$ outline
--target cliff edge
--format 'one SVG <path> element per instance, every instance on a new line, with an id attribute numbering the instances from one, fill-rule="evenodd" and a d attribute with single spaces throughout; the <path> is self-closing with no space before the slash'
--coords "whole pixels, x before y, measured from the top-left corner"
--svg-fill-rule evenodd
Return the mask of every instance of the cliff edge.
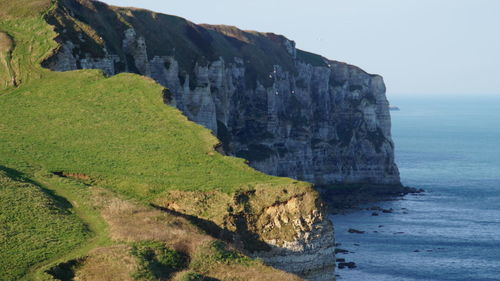
<path id="1" fill-rule="evenodd" d="M 320 185 L 343 184 L 400 185 L 399 173 L 394 160 L 394 147 L 391 137 L 391 123 L 388 102 L 385 95 L 385 86 L 381 76 L 368 74 L 357 67 L 328 59 L 295 48 L 295 43 L 281 35 L 251 31 L 243 31 L 231 26 L 197 25 L 181 18 L 138 9 L 113 7 L 96 1 L 80 0 L 62 0 L 49 20 L 59 34 L 56 40 L 62 45 L 55 54 L 44 63 L 46 67 L 58 71 L 93 68 L 101 69 L 108 76 L 123 72 L 133 72 L 150 77 L 173 92 L 173 100 L 167 101 L 178 108 L 191 120 L 213 131 L 221 141 L 225 153 L 247 159 L 252 167 L 271 175 L 290 177 Z"/>
<path id="2" fill-rule="evenodd" d="M 163 16 L 131 9 L 110 8 L 99 2 L 79 1 L 24 0 L 22 4 L 7 0 L 0 0 L 0 35 L 2 39 L 0 46 L 0 105 L 2 109 L 0 151 L 1 205 L 10 211 L 0 223 L 17 227 L 0 229 L 0 236 L 7 238 L 1 245 L 0 279 L 61 280 L 72 278 L 95 281 L 112 279 L 185 280 L 184 276 L 246 280 L 299 280 L 298 276 L 312 280 L 333 280 L 335 267 L 333 229 L 319 196 L 310 183 L 263 174 L 247 166 L 245 160 L 216 153 L 219 142 L 208 129 L 188 120 L 178 109 L 163 103 L 181 104 L 183 100 L 148 77 L 125 72 L 108 78 L 99 70 L 86 69 L 77 71 L 55 72 L 42 67 L 41 63 L 55 69 L 67 63 L 67 70 L 81 68 L 99 68 L 109 75 L 127 71 L 140 73 L 141 59 L 146 59 L 144 72 L 152 66 L 149 58 L 138 54 L 122 56 L 121 50 L 141 50 L 146 44 L 122 17 L 128 13 L 141 13 L 155 21 Z M 202 74 L 174 74 L 190 92 L 195 76 L 203 84 Z M 184 20 L 173 19 L 167 26 L 182 33 Z M 190 56 L 179 56 L 178 67 L 190 63 Z M 145 22 L 143 32 L 157 32 L 151 22 Z M 33 191 L 32 198 L 16 191 L 25 187 Z M 253 79 L 245 74 L 249 83 L 262 79 L 260 70 Z M 174 69 L 175 63 L 172 59 L 172 64 L 164 63 L 165 69 Z M 193 96 L 193 111 L 199 100 Z M 80 227 L 68 227 L 67 220 Z M 96 23 L 95 29 L 84 20 Z M 113 34 L 128 37 L 113 39 Z M 193 64 L 202 65 L 202 57 Z M 169 40 L 184 39 L 173 35 Z M 79 49 L 88 52 L 80 57 Z M 272 269 L 269 265 L 289 272 Z M 261 257 L 263 261 L 247 257 Z M 113 47 L 117 41 L 121 48 Z M 117 19 L 121 25 L 110 20 Z"/>

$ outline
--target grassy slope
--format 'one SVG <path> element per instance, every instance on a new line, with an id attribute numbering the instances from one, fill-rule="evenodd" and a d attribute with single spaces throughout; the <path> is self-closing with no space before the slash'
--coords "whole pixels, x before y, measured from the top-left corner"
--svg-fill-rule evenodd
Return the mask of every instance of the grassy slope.
<path id="1" fill-rule="evenodd" d="M 241 159 L 226 157 L 214 152 L 213 147 L 217 140 L 206 130 L 190 122 L 175 109 L 162 104 L 161 88 L 151 80 L 128 74 L 123 74 L 104 80 L 98 71 L 80 71 L 75 72 L 47 74 L 48 78 L 21 87 L 0 97 L 0 106 L 3 110 L 2 129 L 3 137 L 0 141 L 0 156 L 8 166 L 17 167 L 27 162 L 50 171 L 61 171 L 85 174 L 105 185 L 141 198 L 150 199 L 165 190 L 171 189 L 186 190 L 201 190 L 220 189 L 229 193 L 243 184 L 262 182 L 287 183 L 288 179 L 272 178 L 248 168 Z"/>
<path id="2" fill-rule="evenodd" d="M 12 171 L 2 170 L 0 172 L 0 203 L 2 207 L 0 215 L 0 280 L 16 280 L 26 274 L 29 268 L 42 260 L 46 260 L 61 255 L 70 250 L 88 238 L 89 234 L 85 226 L 75 215 L 70 212 L 71 208 L 62 202 L 57 202 L 49 196 L 38 186 L 32 183 L 17 179 Z"/>
<path id="3" fill-rule="evenodd" d="M 150 199 L 165 190 L 205 190 L 218 189 L 229 193 L 242 186 L 260 183 L 282 184 L 291 183 L 290 179 L 271 177 L 255 171 L 244 164 L 244 160 L 220 155 L 213 150 L 218 141 L 209 131 L 187 120 L 178 110 L 162 104 L 162 88 L 151 80 L 137 75 L 123 74 L 107 79 L 98 71 L 90 70 L 61 73 L 52 72 L 39 68 L 38 63 L 54 46 L 49 29 L 41 20 L 24 20 L 2 21 L 0 28 L 14 36 L 18 46 L 13 52 L 14 60 L 18 61 L 20 75 L 38 79 L 24 83 L 20 87 L 2 92 L 0 96 L 0 105 L 2 109 L 0 149 L 0 158 L 4 165 L 23 170 L 29 166 L 44 170 L 86 174 L 101 184 L 141 198 Z"/>
<path id="4" fill-rule="evenodd" d="M 28 228 L 18 231 L 18 235 L 28 235 L 34 241 L 45 241 L 41 244 L 32 243 L 28 246 L 42 248 L 42 254 L 2 238 L 1 253 L 29 254 L 24 258 L 14 255 L 2 259 L 0 271 L 21 276 L 31 264 L 40 263 L 29 272 L 29 280 L 47 278 L 43 271 L 52 265 L 85 255 L 93 248 L 113 244 L 107 234 L 106 225 L 98 212 L 90 206 L 84 184 L 52 176 L 51 172 L 59 171 L 87 175 L 92 183 L 146 202 L 159 198 L 168 190 L 219 190 L 230 193 L 242 188 L 250 188 L 256 185 L 277 186 L 284 185 L 307 186 L 289 179 L 272 177 L 257 172 L 245 165 L 243 160 L 223 156 L 215 152 L 213 146 L 218 142 L 207 130 L 187 120 L 178 110 L 164 105 L 162 101 L 163 89 L 151 80 L 133 74 L 123 74 L 107 79 L 99 71 L 91 70 L 57 73 L 42 69 L 39 63 L 58 46 L 52 39 L 56 35 L 39 15 L 48 8 L 49 1 L 24 1 L 27 8 L 17 9 L 17 4 L 9 0 L 0 0 L 3 10 L 0 14 L 0 31 L 7 33 L 15 42 L 11 63 L 20 84 L 18 88 L 11 87 L 0 92 L 0 165 L 18 170 L 39 182 L 48 190 L 68 200 L 73 205 L 67 210 L 54 208 L 55 200 L 35 187 L 13 182 L 7 178 L 2 180 L 2 197 L 0 201 L 3 219 Z M 35 211 L 44 216 L 38 221 L 28 214 Z M 28 196 L 41 203 L 35 205 L 21 196 Z M 91 234 L 87 234 L 77 216 L 87 225 Z M 47 228 L 46 220 L 54 221 L 53 228 Z M 2 211 L 10 208 L 17 211 L 13 213 Z M 42 244 L 53 241 L 53 247 Z M 85 237 L 94 237 L 82 244 Z M 46 235 L 50 235 L 52 240 L 45 240 Z"/>

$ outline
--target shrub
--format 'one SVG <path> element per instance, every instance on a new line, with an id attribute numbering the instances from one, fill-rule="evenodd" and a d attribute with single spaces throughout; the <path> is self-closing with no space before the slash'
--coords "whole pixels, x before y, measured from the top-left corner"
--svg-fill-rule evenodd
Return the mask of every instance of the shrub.
<path id="1" fill-rule="evenodd" d="M 138 264 L 138 270 L 133 274 L 133 278 L 137 280 L 156 280 L 160 278 L 167 278 L 174 272 L 178 271 L 185 267 L 187 259 L 183 254 L 166 247 L 164 243 L 156 241 L 143 241 L 138 243 L 133 244 L 131 250 L 131 254 L 137 258 Z"/>
<path id="2" fill-rule="evenodd" d="M 193 272 L 186 272 L 180 279 L 180 281 L 217 281 L 218 279 L 207 277 L 201 274 L 200 274 Z"/>
<path id="3" fill-rule="evenodd" d="M 224 242 L 216 240 L 209 243 L 200 249 L 195 256 L 191 264 L 191 267 L 202 272 L 207 271 L 215 264 L 233 264 L 250 265 L 253 261 L 252 259 L 241 254 L 235 251 L 229 250 Z"/>

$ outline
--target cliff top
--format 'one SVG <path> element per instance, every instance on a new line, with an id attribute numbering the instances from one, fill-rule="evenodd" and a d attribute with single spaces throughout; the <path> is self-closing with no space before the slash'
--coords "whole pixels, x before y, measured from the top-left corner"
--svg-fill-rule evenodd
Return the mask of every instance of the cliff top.
<path id="1" fill-rule="evenodd" d="M 61 73 L 52 72 L 41 67 L 40 62 L 52 53 L 58 45 L 51 39 L 56 36 L 48 25 L 39 18 L 35 20 L 27 18 L 1 21 L 0 28 L 13 37 L 16 45 L 11 60 L 16 67 L 15 71 L 21 82 L 20 87 L 11 87 L 2 93 L 0 102 L 4 111 L 4 133 L 8 136 L 0 149 L 6 156 L 1 159 L 18 167 L 29 161 L 32 166 L 41 167 L 48 171 L 84 174 L 96 181 L 106 182 L 110 185 L 128 186 L 127 189 L 136 190 L 136 195 L 145 198 L 151 198 L 170 188 L 181 190 L 220 190 L 230 193 L 241 188 L 263 183 L 273 185 L 287 184 L 301 186 L 308 185 L 290 179 L 267 176 L 248 167 L 242 159 L 224 156 L 216 152 L 214 148 L 219 142 L 209 131 L 189 121 L 178 110 L 163 104 L 163 97 L 170 93 L 150 79 L 132 74 L 121 74 L 107 79 L 98 70 L 89 70 Z M 165 171 L 176 171 L 174 176 Z M 24 147 L 25 143 L 30 143 L 30 147 Z M 16 151 L 15 155 L 6 152 Z M 128 153 L 117 153 L 124 150 Z"/>
<path id="2" fill-rule="evenodd" d="M 103 57 L 103 42 L 106 42 L 106 48 L 114 54 L 118 54 L 123 62 L 127 59 L 122 50 L 122 44 L 126 30 L 132 28 L 144 38 L 150 56 L 175 56 L 180 64 L 181 69 L 192 70 L 196 64 L 202 64 L 222 58 L 227 62 L 234 62 L 234 58 L 241 58 L 245 63 L 247 78 L 249 83 L 254 83 L 258 80 L 265 85 L 271 82 L 268 76 L 273 70 L 274 65 L 279 65 L 290 71 L 294 72 L 296 59 L 317 66 L 328 66 L 328 60 L 321 56 L 295 49 L 295 43 L 283 36 L 268 32 L 244 31 L 233 26 L 204 24 L 198 25 L 180 17 L 152 12 L 148 10 L 110 6 L 97 1 L 81 0 L 58 0 L 59 9 L 51 16 L 50 23 L 56 26 L 59 34 L 58 41 L 84 42 L 82 51 L 93 57 Z M 82 38 L 74 38 L 75 34 L 81 34 Z M 70 32 L 62 32 L 63 28 Z"/>
<path id="3" fill-rule="evenodd" d="M 65 262 L 90 263 L 100 259 L 123 260 L 130 259 L 130 243 L 138 243 L 139 266 L 143 266 L 140 254 L 143 248 L 158 255 L 169 252 L 156 244 L 144 246 L 141 241 L 157 239 L 153 230 L 168 226 L 180 229 L 184 226 L 191 230 L 183 232 L 182 238 L 205 232 L 187 221 L 178 222 L 178 217 L 170 217 L 161 225 L 147 224 L 136 237 L 113 238 L 112 221 L 138 213 L 160 212 L 147 205 L 165 199 L 170 191 L 194 192 L 197 197 L 209 190 L 224 199 L 215 207 L 201 201 L 195 206 L 200 209 L 199 217 L 223 217 L 228 213 L 227 206 L 249 203 L 236 201 L 241 193 L 257 190 L 261 200 L 252 205 L 253 210 L 306 193 L 312 196 L 306 211 L 316 209 L 315 194 L 308 183 L 262 174 L 247 166 L 245 160 L 221 155 L 215 150 L 218 140 L 206 129 L 189 121 L 176 109 L 165 105 L 162 100 L 169 95 L 169 91 L 148 78 L 128 73 L 106 78 L 99 70 L 86 70 L 58 73 L 42 68 L 40 63 L 52 54 L 59 46 L 54 39 L 63 34 L 62 30 L 49 25 L 45 20 L 55 13 L 58 20 L 67 27 L 85 31 L 86 36 L 95 36 L 92 30 L 69 14 L 70 9 L 82 9 L 99 24 L 99 17 L 109 16 L 113 10 L 96 8 L 103 3 L 86 1 L 57 1 L 55 6 L 48 1 L 23 0 L 22 4 L 8 0 L 0 0 L 2 8 L 0 30 L 12 38 L 14 49 L 8 48 L 9 56 L 1 56 L 0 77 L 15 77 L 16 84 L 1 83 L 0 106 L 2 110 L 0 148 L 0 165 L 14 174 L 23 174 L 23 182 L 32 183 L 37 194 L 49 203 L 37 204 L 37 199 L 20 206 L 18 201 L 27 199 L 0 194 L 0 203 L 16 207 L 19 213 L 27 214 L 31 208 L 50 213 L 60 213 L 62 218 L 89 227 L 74 237 L 64 229 L 52 238 L 59 243 L 54 251 L 35 243 L 30 251 L 45 249 L 50 253 L 24 259 L 2 259 L 1 268 L 19 268 L 15 279 L 30 273 L 30 280 L 51 280 L 46 271 Z M 237 276 L 251 271 L 289 278 L 295 278 L 267 267 L 257 261 L 252 261 L 246 266 L 248 260 L 220 246 L 208 246 L 207 264 L 197 265 L 193 264 L 185 265 L 185 269 L 201 270 L 214 276 L 229 272 Z M 197 37 L 212 31 L 200 28 L 178 18 L 149 14 L 143 11 L 123 9 L 116 17 L 121 16 L 135 23 L 146 21 L 142 28 L 151 23 L 150 40 L 154 40 L 155 22 L 172 23 L 171 29 L 191 34 L 188 52 L 204 52 L 202 46 L 196 45 Z M 49 217 L 41 218 L 39 226 L 28 221 L 38 219 L 27 215 L 21 218 L 38 232 L 31 239 L 44 239 Z M 109 191 L 113 195 L 108 196 L 127 203 L 99 204 Z M 1 245 L 3 253 L 20 250 L 11 241 Z M 118 225 L 132 227 L 144 217 L 138 217 L 133 221 L 123 221 Z M 159 240 L 177 251 L 183 251 L 181 245 L 172 245 L 170 240 Z M 4 184 L 2 179 L 0 191 L 9 190 L 17 184 Z M 19 233 L 11 235 L 9 239 L 18 239 L 27 232 L 21 228 Z M 132 204 L 136 207 L 122 213 L 123 204 Z M 63 224 L 65 220 L 54 218 L 49 225 Z M 116 267 L 136 268 L 134 264 L 120 264 Z M 118 208 L 106 213 L 106 205 Z M 96 40 L 88 47 L 94 47 L 103 41 Z M 187 29 L 175 27 L 176 22 Z M 89 6 L 100 10 L 96 14 Z M 147 217 L 154 222 L 157 216 Z M 223 270 L 226 265 L 234 270 Z M 111 26 L 101 26 L 105 31 Z M 288 240 L 292 234 L 284 234 Z M 198 252 L 188 254 L 205 255 Z M 75 249 L 75 243 L 81 246 Z"/>

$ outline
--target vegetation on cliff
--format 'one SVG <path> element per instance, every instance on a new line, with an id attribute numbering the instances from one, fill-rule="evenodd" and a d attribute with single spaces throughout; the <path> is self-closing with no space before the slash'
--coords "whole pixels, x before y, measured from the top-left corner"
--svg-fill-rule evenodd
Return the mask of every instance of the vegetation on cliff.
<path id="1" fill-rule="evenodd" d="M 99 70 L 86 70 L 58 73 L 42 68 L 40 64 L 59 47 L 54 40 L 58 35 L 45 20 L 54 10 L 58 1 L 26 0 L 20 1 L 0 0 L 0 39 L 0 86 L 0 108 L 2 117 L 0 121 L 0 198 L 0 280 L 22 279 L 27 280 L 152 280 L 158 278 L 181 280 L 237 279 L 246 280 L 293 280 L 297 277 L 265 266 L 262 262 L 250 259 L 214 237 L 200 220 L 223 229 L 228 218 L 238 219 L 230 231 L 237 231 L 239 225 L 251 223 L 253 212 L 302 194 L 309 194 L 306 211 L 316 209 L 316 195 L 307 183 L 265 175 L 248 167 L 242 159 L 224 156 L 216 152 L 217 139 L 206 129 L 189 121 L 177 109 L 164 105 L 163 98 L 169 92 L 148 78 L 132 74 L 121 74 L 107 79 Z M 217 206 L 208 205 L 213 201 L 199 201 L 193 204 L 188 215 L 165 211 L 166 207 L 161 202 L 175 204 L 174 197 L 192 195 L 202 197 L 206 194 L 217 194 Z M 259 242 L 260 237 L 256 227 L 239 233 Z M 260 202 L 248 204 L 255 192 Z M 283 239 L 292 239 L 293 233 L 285 233 Z"/>
<path id="2" fill-rule="evenodd" d="M 198 25 L 178 17 L 139 9 L 114 7 L 96 1 L 82 0 L 61 0 L 56 8 L 47 18 L 58 34 L 56 41 L 61 44 L 60 49 L 43 64 L 48 68 L 57 71 L 100 68 L 109 76 L 125 72 L 132 72 L 149 77 L 171 90 L 175 99 L 170 103 L 180 109 L 189 119 L 210 129 L 219 137 L 227 154 L 247 159 L 252 167 L 271 175 L 286 176 L 319 184 L 360 183 L 399 184 L 399 174 L 394 161 L 394 149 L 390 135 L 390 119 L 382 76 L 369 74 L 354 66 L 325 59 L 321 56 L 296 49 L 293 41 L 276 34 L 241 30 L 236 27 L 221 25 Z"/>
<path id="3" fill-rule="evenodd" d="M 183 18 L 172 15 L 161 14 L 146 10 L 111 6 L 96 1 L 84 0 L 60 0 L 57 9 L 48 17 L 48 21 L 55 26 L 59 34 L 57 40 L 64 41 L 78 42 L 81 48 L 73 50 L 81 57 L 90 56 L 96 58 L 105 56 L 104 47 L 111 53 L 117 55 L 121 62 L 115 65 L 117 72 L 129 71 L 139 73 L 139 69 L 134 69 L 134 64 L 124 51 L 123 46 L 124 35 L 126 30 L 132 28 L 143 37 L 147 46 L 149 59 L 155 56 L 174 56 L 180 65 L 180 69 L 186 72 L 183 77 L 187 74 L 193 79 L 195 65 L 203 65 L 222 58 L 227 62 L 233 62 L 235 57 L 241 58 L 246 66 L 246 82 L 254 88 L 258 80 L 263 85 L 272 85 L 274 78 L 269 78 L 269 73 L 273 72 L 275 65 L 279 65 L 289 71 L 295 72 L 295 60 L 285 49 L 284 45 L 294 43 L 283 36 L 271 33 L 252 31 L 244 31 L 233 26 L 221 25 L 195 24 Z M 316 66 L 327 66 L 326 59 L 319 55 L 297 50 L 297 59 Z M 191 86 L 196 87 L 195 81 L 190 81 Z M 128 70 L 122 62 L 127 62 Z"/>

